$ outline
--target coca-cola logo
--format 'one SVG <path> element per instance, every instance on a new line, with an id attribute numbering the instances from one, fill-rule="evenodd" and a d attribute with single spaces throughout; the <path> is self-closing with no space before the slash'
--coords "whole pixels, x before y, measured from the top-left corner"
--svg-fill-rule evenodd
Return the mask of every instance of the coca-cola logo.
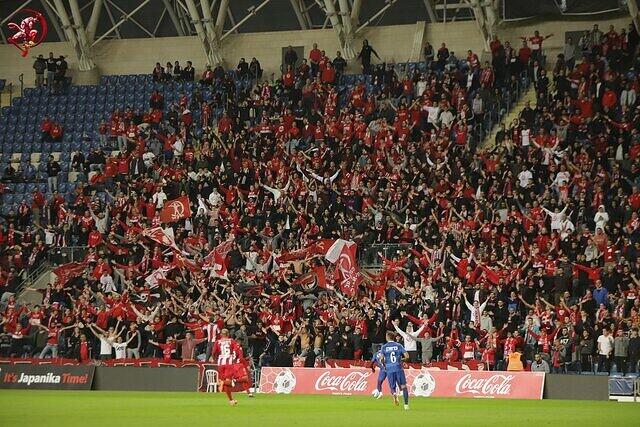
<path id="1" fill-rule="evenodd" d="M 330 371 L 325 371 L 316 379 L 315 387 L 317 391 L 328 390 L 335 392 L 364 392 L 367 388 L 367 380 L 371 373 L 367 371 L 361 372 L 356 371 L 348 373 L 345 375 L 332 375 Z"/>
<path id="2" fill-rule="evenodd" d="M 468 393 L 476 395 L 495 396 L 507 395 L 511 394 L 511 383 L 514 378 L 514 375 L 496 374 L 486 378 L 473 378 L 471 374 L 466 374 L 458 380 L 455 390 L 457 394 L 463 394 Z"/>

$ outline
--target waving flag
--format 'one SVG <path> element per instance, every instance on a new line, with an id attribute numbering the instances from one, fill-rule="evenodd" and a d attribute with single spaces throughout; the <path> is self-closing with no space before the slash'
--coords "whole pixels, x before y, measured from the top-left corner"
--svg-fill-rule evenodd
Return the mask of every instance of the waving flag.
<path id="1" fill-rule="evenodd" d="M 214 277 L 218 277 L 227 278 L 227 262 L 226 258 L 229 251 L 232 249 L 234 240 L 230 239 L 215 247 L 204 259 L 203 270 L 211 270 L 211 275 Z"/>
<path id="2" fill-rule="evenodd" d="M 159 281 L 166 279 L 166 274 L 174 268 L 174 267 L 170 265 L 159 267 L 159 268 L 155 270 L 145 278 L 145 282 L 153 289 L 162 283 Z"/>
<path id="3" fill-rule="evenodd" d="M 166 202 L 160 212 L 160 219 L 162 223 L 170 223 L 178 221 L 183 219 L 190 218 L 192 214 L 190 204 L 189 198 L 187 196 L 183 196 L 176 199 Z"/>
<path id="4" fill-rule="evenodd" d="M 328 250 L 336 241 L 332 239 L 321 239 L 308 244 L 305 248 L 294 251 L 282 253 L 279 257 L 275 258 L 277 262 L 282 262 L 297 261 L 302 260 L 309 256 L 314 255 L 324 255 Z"/>
<path id="5" fill-rule="evenodd" d="M 330 247 L 325 254 L 325 259 L 332 263 L 336 264 L 337 270 L 341 279 L 340 284 L 340 289 L 346 296 L 353 296 L 357 293 L 358 287 L 362 282 L 363 278 L 356 260 L 357 245 L 353 242 L 339 239 Z"/>
<path id="6" fill-rule="evenodd" d="M 325 266 L 314 266 L 310 271 L 299 276 L 292 282 L 292 286 L 305 293 L 311 293 L 315 291 L 319 288 L 326 289 L 333 289 L 327 284 L 326 270 Z"/>
<path id="7" fill-rule="evenodd" d="M 167 231 L 160 227 L 154 227 L 156 228 L 147 229 L 143 230 L 142 234 L 146 237 L 165 246 L 169 247 L 177 251 L 181 251 L 177 246 L 172 233 L 170 235 Z"/>
<path id="8" fill-rule="evenodd" d="M 195 263 L 194 261 L 190 260 L 183 256 L 180 252 L 174 251 L 173 256 L 172 265 L 177 268 L 185 268 L 192 272 L 196 272 L 201 270 L 200 266 Z"/>
<path id="9" fill-rule="evenodd" d="M 53 270 L 53 272 L 56 276 L 59 283 L 64 285 L 71 279 L 79 276 L 83 274 L 87 267 L 87 263 L 85 262 L 80 263 L 72 262 L 60 266 Z"/>

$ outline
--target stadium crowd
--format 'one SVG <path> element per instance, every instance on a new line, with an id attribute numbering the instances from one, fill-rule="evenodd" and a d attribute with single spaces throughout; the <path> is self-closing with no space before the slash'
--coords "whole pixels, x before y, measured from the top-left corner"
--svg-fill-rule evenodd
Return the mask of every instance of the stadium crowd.
<path id="1" fill-rule="evenodd" d="M 362 65 L 369 78 L 345 86 L 336 80 L 335 63 L 316 47 L 297 69 L 292 61 L 278 80 L 238 86 L 228 74 L 205 70 L 200 85 L 212 85 L 217 95 L 207 103 L 196 92 L 165 108 L 163 94 L 153 92 L 149 112 L 115 111 L 97 134 L 109 150 L 75 154 L 71 165 L 86 180 L 69 200 L 54 191 L 48 199 L 36 189 L 34 201 L 5 216 L 0 233 L 4 356 L 68 357 L 80 360 L 145 357 L 207 359 L 218 332 L 225 326 L 261 366 L 288 366 L 299 355 L 309 367 L 318 359 L 368 359 L 383 342 L 386 330 L 397 330 L 414 362 L 477 360 L 490 369 L 505 369 L 510 355 L 517 352 L 536 369 L 591 371 L 596 361 L 599 371 L 637 372 L 640 349 L 640 136 L 640 110 L 636 95 L 640 79 L 634 72 L 638 33 L 602 32 L 595 27 L 574 46 L 570 40 L 551 71 L 545 70 L 541 35 L 525 37 L 519 50 L 495 38 L 491 43 L 492 59 L 483 64 L 472 50 L 460 60 L 443 43 L 438 50 L 425 46 L 426 71 L 384 64 L 370 65 L 373 48 L 363 44 Z M 63 246 L 87 246 L 85 261 L 57 267 L 57 281 L 41 290 L 41 305 L 19 304 L 14 295 L 23 269 L 31 269 L 50 253 Z M 534 82 L 538 105 L 525 107 L 513 122 L 499 126 L 493 145 L 477 147 L 476 127 L 486 115 L 500 112 L 504 95 L 515 95 L 522 72 Z M 353 263 L 352 242 L 359 248 L 359 259 L 381 267 L 367 270 L 331 260 L 330 249 L 345 244 L 341 253 Z M 191 65 L 170 71 L 157 63 L 153 78 L 198 80 Z M 368 249 L 384 244 L 397 246 L 397 251 L 380 253 Z"/>

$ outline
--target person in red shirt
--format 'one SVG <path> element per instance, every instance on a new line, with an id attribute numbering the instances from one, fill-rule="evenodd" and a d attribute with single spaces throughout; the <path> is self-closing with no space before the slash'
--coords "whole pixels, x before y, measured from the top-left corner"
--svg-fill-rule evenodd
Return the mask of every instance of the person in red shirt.
<path id="1" fill-rule="evenodd" d="M 62 126 L 58 123 L 56 122 L 55 121 L 51 127 L 50 134 L 53 141 L 58 142 L 62 139 L 63 134 L 63 130 Z"/>
<path id="2" fill-rule="evenodd" d="M 174 338 L 170 336 L 167 339 L 166 343 L 159 343 L 150 339 L 148 342 L 162 350 L 163 358 L 162 356 L 164 362 L 171 362 L 176 352 L 176 343 Z"/>
<path id="3" fill-rule="evenodd" d="M 46 331 L 47 333 L 47 339 L 46 344 L 39 356 L 40 359 L 44 359 L 50 352 L 52 358 L 58 358 L 58 345 L 60 338 L 62 332 L 68 329 L 74 328 L 77 324 L 73 324 L 65 327 L 64 328 L 60 322 L 55 322 L 52 326 L 48 327 L 40 324 L 34 324 L 33 326 L 37 327 Z"/>
<path id="4" fill-rule="evenodd" d="M 218 388 L 226 393 L 231 405 L 237 405 L 238 402 L 233 398 L 231 392 L 237 384 L 241 390 L 248 390 L 250 383 L 244 361 L 244 355 L 241 346 L 233 339 L 229 338 L 229 331 L 225 328 L 220 332 L 221 338 L 213 345 L 213 353 L 214 359 L 217 355 L 218 374 L 220 379 Z"/>
<path id="5" fill-rule="evenodd" d="M 527 68 L 532 55 L 532 51 L 530 47 L 528 45 L 526 40 L 522 42 L 522 46 L 519 50 L 518 55 L 520 69 L 518 70 L 521 71 Z"/>
<path id="6" fill-rule="evenodd" d="M 41 125 L 41 142 L 44 143 L 48 143 L 52 141 L 51 134 L 51 129 L 53 125 L 53 122 L 48 118 L 50 117 L 46 116 L 45 117 Z"/>
<path id="7" fill-rule="evenodd" d="M 318 49 L 317 44 L 318 43 L 314 43 L 312 49 L 309 54 L 309 61 L 310 61 L 312 77 L 316 77 L 318 75 L 319 69 L 319 64 L 322 57 L 322 52 Z"/>

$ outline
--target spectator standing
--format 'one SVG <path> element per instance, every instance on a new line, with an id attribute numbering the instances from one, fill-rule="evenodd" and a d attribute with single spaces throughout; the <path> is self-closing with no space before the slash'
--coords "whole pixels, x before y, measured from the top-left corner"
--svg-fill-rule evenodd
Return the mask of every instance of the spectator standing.
<path id="1" fill-rule="evenodd" d="M 434 61 L 435 55 L 434 49 L 432 45 L 428 42 L 426 42 L 424 47 L 423 49 L 423 53 L 425 60 L 427 68 L 428 70 L 431 66 L 431 63 Z"/>
<path id="2" fill-rule="evenodd" d="M 256 81 L 256 82 L 260 82 L 261 79 L 263 74 L 263 70 L 259 61 L 254 57 L 253 57 L 249 65 L 249 69 L 252 79 Z"/>
<path id="3" fill-rule="evenodd" d="M 286 52 L 284 58 L 284 62 L 285 68 L 286 70 L 290 65 L 291 69 L 295 69 L 296 64 L 298 60 L 298 56 L 292 46 L 289 46 Z"/>
<path id="4" fill-rule="evenodd" d="M 618 330 L 617 335 L 614 340 L 614 357 L 617 373 L 622 372 L 623 375 L 626 375 L 628 366 L 627 362 L 629 346 L 629 342 L 630 340 L 625 331 Z"/>
<path id="5" fill-rule="evenodd" d="M 195 69 L 193 66 L 191 61 L 187 61 L 187 65 L 183 68 L 182 73 L 182 80 L 190 82 L 193 82 L 195 78 Z"/>
<path id="6" fill-rule="evenodd" d="M 634 327 L 631 331 L 631 335 L 629 340 L 628 353 L 628 358 L 629 372 L 634 373 L 638 373 L 638 363 L 640 359 L 640 337 L 638 334 L 638 329 Z"/>
<path id="7" fill-rule="evenodd" d="M 36 87 L 42 87 L 44 84 L 44 74 L 47 69 L 47 62 L 41 53 L 36 59 L 33 65 L 33 69 L 35 70 L 35 83 Z"/>
<path id="8" fill-rule="evenodd" d="M 568 37 L 563 49 L 564 61 L 566 67 L 569 71 L 573 71 L 575 65 L 576 45 L 575 45 L 572 37 Z"/>
<path id="9" fill-rule="evenodd" d="M 381 59 L 378 54 L 375 50 L 369 43 L 366 38 L 363 42 L 361 51 L 358 55 L 358 59 L 360 59 L 362 64 L 362 69 L 364 74 L 372 74 L 371 61 L 371 55 L 374 54 L 379 60 Z"/>
<path id="10" fill-rule="evenodd" d="M 336 57 L 333 61 L 332 64 L 335 71 L 336 76 L 336 80 L 335 80 L 337 84 L 341 84 L 341 79 L 344 74 L 347 65 L 347 61 L 343 58 L 340 51 L 336 51 Z"/>
<path id="11" fill-rule="evenodd" d="M 531 365 L 531 372 L 539 372 L 550 373 L 550 368 L 548 363 L 543 359 L 541 354 L 537 353 L 534 357 L 534 360 Z"/>
<path id="12" fill-rule="evenodd" d="M 58 174 L 62 170 L 59 164 L 51 154 L 48 159 L 46 167 L 48 188 L 48 192 L 53 193 L 54 191 L 58 191 Z"/>
<path id="13" fill-rule="evenodd" d="M 49 52 L 49 57 L 46 62 L 47 66 L 47 85 L 50 91 L 52 91 L 54 86 L 54 82 L 57 69 L 57 62 L 53 55 L 53 52 Z"/>
<path id="14" fill-rule="evenodd" d="M 309 54 L 309 59 L 311 70 L 312 77 L 316 78 L 320 69 L 319 64 L 322 57 L 322 52 L 318 48 L 317 43 L 313 43 L 313 47 Z"/>
<path id="15" fill-rule="evenodd" d="M 607 328 L 604 328 L 601 335 L 598 337 L 597 342 L 598 354 L 599 358 L 598 363 L 598 372 L 610 372 L 611 368 L 611 353 L 613 352 L 614 340 Z"/>

